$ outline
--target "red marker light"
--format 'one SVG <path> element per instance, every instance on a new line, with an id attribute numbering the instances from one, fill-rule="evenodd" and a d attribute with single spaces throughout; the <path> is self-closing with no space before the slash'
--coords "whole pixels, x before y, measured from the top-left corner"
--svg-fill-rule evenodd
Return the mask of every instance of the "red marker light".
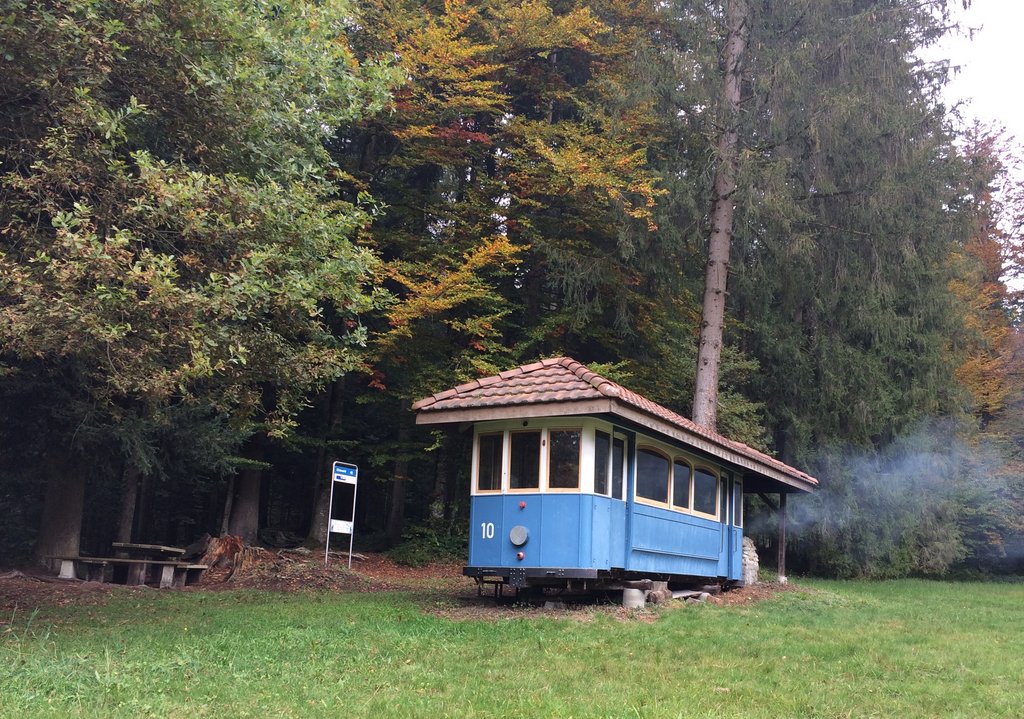
<path id="1" fill-rule="evenodd" d="M 526 508 L 526 502 L 524 501 L 520 501 L 519 504 L 519 508 L 522 510 Z"/>
<path id="2" fill-rule="evenodd" d="M 516 556 L 519 561 L 522 561 L 525 557 L 525 553 L 523 552 L 518 552 Z"/>

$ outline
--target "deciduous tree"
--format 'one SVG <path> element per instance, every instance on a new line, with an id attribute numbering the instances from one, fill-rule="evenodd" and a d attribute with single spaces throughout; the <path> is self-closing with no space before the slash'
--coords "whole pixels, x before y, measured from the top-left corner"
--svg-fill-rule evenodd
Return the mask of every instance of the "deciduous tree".
<path id="1" fill-rule="evenodd" d="M 0 111 L 0 361 L 4 384 L 31 387 L 32 402 L 46 409 L 51 435 L 39 468 L 50 484 L 37 555 L 77 553 L 83 479 L 96 453 L 121 453 L 136 471 L 148 472 L 152 457 L 142 450 L 155 439 L 132 429 L 160 426 L 173 406 L 202 406 L 243 432 L 288 433 L 308 394 L 356 364 L 364 337 L 356 318 L 372 304 L 366 288 L 375 260 L 350 241 L 368 219 L 366 203 L 339 201 L 328 182 L 334 170 L 322 145 L 334 131 L 385 100 L 390 70 L 357 65 L 345 41 L 352 14 L 346 2 L 253 4 L 223 0 L 153 3 L 55 1 L 9 4 L 0 32 L 5 74 Z M 322 315 L 326 308 L 354 323 L 343 336 L 329 332 Z M 5 405 L 4 422 L 17 421 L 17 408 Z"/>

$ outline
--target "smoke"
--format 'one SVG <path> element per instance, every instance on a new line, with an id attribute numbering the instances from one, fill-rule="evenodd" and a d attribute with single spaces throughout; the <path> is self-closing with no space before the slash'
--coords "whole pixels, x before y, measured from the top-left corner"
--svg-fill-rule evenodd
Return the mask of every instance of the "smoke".
<path id="1" fill-rule="evenodd" d="M 812 495 L 792 497 L 788 507 L 789 562 L 793 570 L 844 577 L 942 576 L 954 570 L 1019 571 L 1024 563 L 1024 479 L 1011 443 L 967 435 L 951 421 L 931 421 L 881 449 L 821 448 L 809 461 L 810 469 L 820 479 L 820 489 Z M 769 538 L 776 533 L 774 513 L 755 513 L 748 525 L 751 534 Z"/>

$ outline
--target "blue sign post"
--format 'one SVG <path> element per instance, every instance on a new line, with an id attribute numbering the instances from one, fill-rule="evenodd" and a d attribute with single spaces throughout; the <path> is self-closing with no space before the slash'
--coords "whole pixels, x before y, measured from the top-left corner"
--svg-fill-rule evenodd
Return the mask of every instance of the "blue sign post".
<path id="1" fill-rule="evenodd" d="M 354 535 L 354 525 L 358 471 L 358 466 L 337 461 L 333 463 L 328 514 L 328 527 L 325 550 L 325 567 L 328 562 L 331 533 L 348 534 L 350 538 L 348 564 L 348 568 L 351 569 Z M 340 483 L 352 485 L 353 493 L 351 520 L 337 520 L 332 518 L 334 489 L 335 484 Z"/>

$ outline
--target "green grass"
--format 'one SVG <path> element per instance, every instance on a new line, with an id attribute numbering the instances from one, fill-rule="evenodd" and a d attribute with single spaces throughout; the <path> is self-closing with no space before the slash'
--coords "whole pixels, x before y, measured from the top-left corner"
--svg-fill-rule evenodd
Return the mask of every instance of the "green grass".
<path id="1" fill-rule="evenodd" d="M 114 600 L 105 606 L 54 610 L 44 619 L 15 618 L 0 642 L 0 716 L 190 717 L 1024 717 L 1024 585 L 902 581 L 882 583 L 808 582 L 769 601 L 746 606 L 678 606 L 645 618 L 623 619 L 612 612 L 568 613 L 565 618 L 540 617 L 528 610 L 496 620 L 450 619 L 429 614 L 413 596 L 400 594 L 294 595 L 247 593 L 165 593 Z"/>

